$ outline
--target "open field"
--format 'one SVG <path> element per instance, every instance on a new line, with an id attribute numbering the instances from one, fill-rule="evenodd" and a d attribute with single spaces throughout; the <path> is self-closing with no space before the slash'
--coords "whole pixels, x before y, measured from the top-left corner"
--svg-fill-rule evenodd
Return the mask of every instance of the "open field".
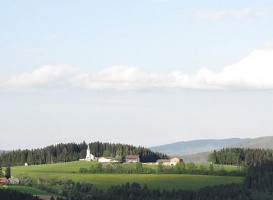
<path id="1" fill-rule="evenodd" d="M 235 183 L 242 183 L 243 179 L 242 177 L 232 177 L 196 175 L 167 174 L 79 174 L 57 173 L 50 174 L 36 173 L 31 173 L 27 175 L 37 178 L 68 178 L 78 182 L 89 182 L 93 184 L 99 188 L 104 189 L 111 187 L 113 185 L 120 185 L 130 181 L 130 183 L 135 182 L 139 183 L 142 185 L 146 184 L 150 188 L 171 189 L 175 188 L 176 189 L 198 189 L 207 186 L 218 185 L 222 184 Z"/>
<path id="2" fill-rule="evenodd" d="M 58 163 L 54 164 L 36 165 L 34 165 L 26 167 L 24 166 L 20 166 L 12 167 L 14 173 L 18 174 L 19 173 L 33 172 L 52 173 L 77 173 L 79 172 L 79 168 L 86 168 L 88 169 L 93 165 L 97 163 L 95 162 L 76 161 L 74 162 Z M 214 169 L 215 171 L 219 170 L 232 171 L 243 170 L 241 169 L 243 168 L 232 165 L 215 165 L 214 163 Z M 157 169 L 157 165 L 153 165 L 143 164 L 143 168 L 148 168 Z M 122 167 L 125 168 L 134 168 L 137 166 L 134 164 L 123 164 Z M 209 164 L 201 164 L 199 163 L 195 165 L 198 167 L 201 165 L 208 169 L 209 168 Z M 168 168 L 168 165 L 163 167 Z"/>
<path id="3" fill-rule="evenodd" d="M 82 174 L 78 173 L 79 168 L 82 167 L 88 168 L 94 163 L 86 162 L 71 162 L 69 163 L 63 163 L 47 165 L 42 165 L 23 167 L 25 166 L 16 167 L 12 167 L 12 175 L 16 177 L 21 174 L 24 174 L 34 178 L 68 178 L 78 182 L 89 182 L 100 188 L 104 189 L 108 188 L 113 185 L 119 185 L 123 184 L 127 182 L 135 182 L 139 183 L 143 185 L 146 184 L 149 188 L 172 189 L 198 189 L 202 187 L 216 185 L 232 183 L 243 183 L 243 177 L 219 176 L 192 175 L 172 174 Z M 125 167 L 134 167 L 134 165 L 122 165 Z M 146 166 L 149 167 L 158 167 L 156 166 Z"/>

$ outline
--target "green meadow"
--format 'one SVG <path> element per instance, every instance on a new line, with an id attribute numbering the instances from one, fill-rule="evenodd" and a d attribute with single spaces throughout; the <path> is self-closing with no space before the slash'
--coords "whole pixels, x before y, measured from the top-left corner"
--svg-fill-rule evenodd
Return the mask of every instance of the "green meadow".
<path id="1" fill-rule="evenodd" d="M 12 167 L 13 171 L 14 174 L 30 172 L 31 173 L 37 172 L 38 173 L 79 173 L 79 169 L 81 168 L 85 168 L 89 169 L 90 167 L 91 166 L 96 164 L 96 162 L 95 162 L 73 161 L 75 162 L 58 163 L 54 164 L 34 165 L 25 167 L 26 166 L 20 166 Z M 242 168 L 237 166 L 231 165 L 218 165 L 214 164 L 213 167 L 215 171 L 221 170 L 230 171 L 235 171 L 242 170 Z M 135 168 L 137 164 L 123 164 L 122 167 L 125 168 Z M 143 164 L 143 168 L 148 168 L 157 169 L 157 165 L 153 165 Z M 196 164 L 197 168 L 201 165 L 208 169 L 209 168 L 209 164 L 205 163 L 206 164 Z M 169 168 L 168 166 L 164 166 L 165 168 Z"/>
<path id="2" fill-rule="evenodd" d="M 79 173 L 79 168 L 88 168 L 95 163 L 89 162 L 82 162 L 77 162 L 62 163 L 45 165 L 27 166 L 29 167 L 22 166 L 12 167 L 12 176 L 16 177 L 22 174 L 26 175 L 33 178 L 55 178 L 59 179 L 63 178 L 67 178 L 77 182 L 89 182 L 99 188 L 104 189 L 111 187 L 113 185 L 119 185 L 123 184 L 127 182 L 136 182 L 142 185 L 146 184 L 149 188 L 153 188 L 166 189 L 170 190 L 174 188 L 177 189 L 198 189 L 203 187 L 208 186 L 232 183 L 242 183 L 244 178 L 243 177 L 223 176 L 192 175 L 174 174 L 109 174 L 105 173 L 101 174 L 88 174 L 90 173 L 82 174 Z M 226 170 L 238 170 L 237 166 L 220 166 L 222 167 L 215 166 L 214 169 L 216 170 L 220 170 L 224 168 Z M 134 163 L 129 165 L 124 164 L 123 167 L 135 167 Z M 157 166 L 151 165 L 142 165 L 145 167 L 157 168 Z"/>

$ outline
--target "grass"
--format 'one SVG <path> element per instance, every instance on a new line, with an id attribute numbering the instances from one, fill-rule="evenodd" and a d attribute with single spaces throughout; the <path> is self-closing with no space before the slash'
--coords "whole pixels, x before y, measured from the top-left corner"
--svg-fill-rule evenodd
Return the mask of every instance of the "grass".
<path id="1" fill-rule="evenodd" d="M 172 189 L 198 189 L 206 186 L 210 186 L 223 184 L 234 183 L 243 183 L 243 177 L 221 176 L 190 175 L 174 174 L 83 174 L 77 173 L 80 167 L 88 168 L 95 163 L 89 162 L 70 162 L 68 163 L 62 163 L 47 165 L 40 165 L 24 167 L 25 166 L 12 167 L 12 175 L 16 177 L 21 174 L 25 174 L 31 177 L 36 178 L 68 178 L 73 180 L 77 182 L 89 182 L 93 184 L 99 188 L 104 189 L 108 188 L 113 185 L 119 185 L 123 184 L 127 182 L 136 182 L 142 185 L 146 184 L 149 188 Z M 228 170 L 237 169 L 232 166 L 223 166 L 218 168 L 221 169 L 224 167 Z M 136 165 L 122 165 L 125 167 L 133 167 Z M 143 166 L 147 167 L 151 167 L 155 168 L 156 166 Z M 216 167 L 213 168 L 217 171 Z"/>
<path id="2" fill-rule="evenodd" d="M 38 172 L 45 173 L 77 173 L 79 172 L 79 168 L 85 168 L 89 169 L 90 166 L 95 164 L 95 162 L 94 162 L 75 161 L 75 162 L 60 163 L 52 164 L 36 165 L 28 166 L 29 167 L 22 166 L 12 167 L 13 171 L 16 173 Z M 235 171 L 242 170 L 242 168 L 237 166 L 231 165 L 218 165 L 214 164 L 214 170 L 216 171 L 220 170 L 231 171 Z M 135 168 L 136 164 L 123 164 L 122 167 L 125 168 Z M 157 165 L 147 165 L 143 164 L 143 167 L 151 168 L 153 169 L 157 169 Z M 207 164 L 194 164 L 197 166 L 203 165 L 204 167 L 208 169 L 209 168 L 209 164 L 205 163 Z M 165 166 L 163 167 L 167 167 L 169 166 Z"/>
<path id="3" fill-rule="evenodd" d="M 213 164 L 213 167 L 214 171 L 224 170 L 228 172 L 233 171 L 243 170 L 244 169 L 240 166 L 230 165 L 223 165 Z M 199 167 L 201 165 L 202 165 L 207 169 L 209 169 L 209 165 L 211 164 L 206 163 L 202 164 L 204 163 L 195 163 L 195 165 Z"/>

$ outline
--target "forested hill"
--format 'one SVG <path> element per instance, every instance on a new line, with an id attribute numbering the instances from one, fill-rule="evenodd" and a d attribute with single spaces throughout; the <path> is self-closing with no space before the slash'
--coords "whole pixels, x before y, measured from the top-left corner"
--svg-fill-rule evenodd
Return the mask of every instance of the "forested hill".
<path id="1" fill-rule="evenodd" d="M 48 146 L 44 148 L 41 148 L 29 150 L 15 150 L 10 152 L 4 153 L 0 155 L 0 164 L 3 166 L 12 165 L 10 166 L 22 165 L 26 162 L 31 165 L 46 164 L 61 162 L 67 162 L 79 160 L 81 158 L 85 158 L 86 156 L 87 143 L 83 142 L 78 144 L 74 143 L 60 144 Z M 104 156 L 108 156 L 124 158 L 126 155 L 133 154 L 139 154 L 141 162 L 154 162 L 158 159 L 163 158 L 168 158 L 165 154 L 160 153 L 156 153 L 147 148 L 141 147 L 136 147 L 132 145 L 116 143 L 107 143 L 95 142 L 89 144 L 91 153 L 97 157 Z"/>
<path id="2" fill-rule="evenodd" d="M 273 150 L 269 149 L 265 150 L 266 149 L 253 149 L 233 148 L 228 148 L 217 151 L 215 151 L 209 155 L 209 161 L 218 164 L 237 165 L 241 165 L 245 164 L 250 166 L 251 165 L 256 165 L 261 164 L 267 161 L 273 162 Z"/>
<path id="3" fill-rule="evenodd" d="M 273 149 L 273 136 L 268 136 L 264 137 L 261 137 L 249 140 L 246 140 L 239 143 L 234 144 L 228 147 L 231 148 L 235 147 L 240 148 L 250 148 L 254 149 L 258 148 L 269 149 Z"/>

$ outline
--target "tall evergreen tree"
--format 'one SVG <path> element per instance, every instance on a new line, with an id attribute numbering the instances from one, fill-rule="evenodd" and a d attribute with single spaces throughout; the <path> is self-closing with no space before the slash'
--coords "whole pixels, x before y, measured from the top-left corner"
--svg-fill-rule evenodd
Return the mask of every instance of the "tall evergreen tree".
<path id="1" fill-rule="evenodd" d="M 8 166 L 5 171 L 5 176 L 8 180 L 11 176 L 11 170 L 10 166 Z"/>

